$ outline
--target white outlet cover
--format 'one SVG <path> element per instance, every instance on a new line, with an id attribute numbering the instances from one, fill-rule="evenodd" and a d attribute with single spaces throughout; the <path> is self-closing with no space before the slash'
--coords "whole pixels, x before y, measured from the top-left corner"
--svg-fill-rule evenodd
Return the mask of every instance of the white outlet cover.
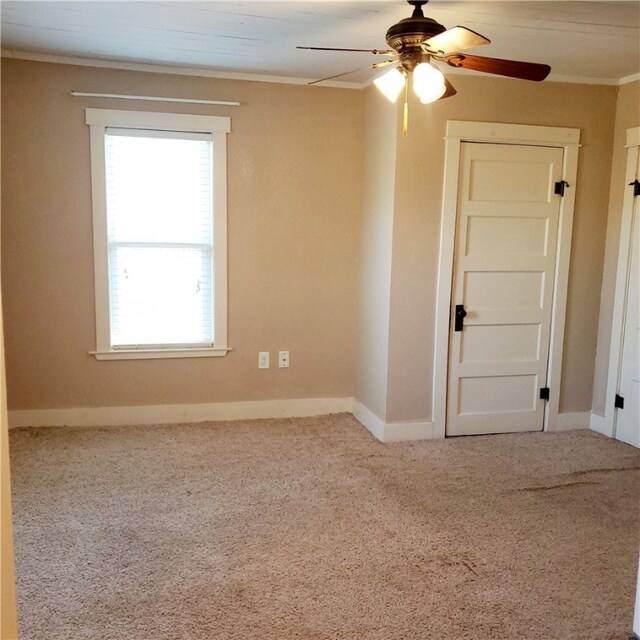
<path id="1" fill-rule="evenodd" d="M 268 369 L 270 365 L 269 361 L 270 359 L 269 352 L 259 352 L 258 363 L 258 368 L 261 369 Z"/>
<path id="2" fill-rule="evenodd" d="M 279 367 L 282 368 L 288 368 L 289 366 L 289 351 L 279 351 Z"/>

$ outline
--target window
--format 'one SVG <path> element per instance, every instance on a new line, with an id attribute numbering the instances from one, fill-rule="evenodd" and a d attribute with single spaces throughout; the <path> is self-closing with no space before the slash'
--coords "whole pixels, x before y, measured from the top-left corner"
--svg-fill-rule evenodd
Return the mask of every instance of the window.
<path id="1" fill-rule="evenodd" d="M 229 118 L 175 114 L 86 109 L 86 122 L 90 125 L 93 199 L 97 345 L 94 355 L 100 359 L 224 356 L 227 352 L 226 325 L 226 134 L 230 128 Z"/>

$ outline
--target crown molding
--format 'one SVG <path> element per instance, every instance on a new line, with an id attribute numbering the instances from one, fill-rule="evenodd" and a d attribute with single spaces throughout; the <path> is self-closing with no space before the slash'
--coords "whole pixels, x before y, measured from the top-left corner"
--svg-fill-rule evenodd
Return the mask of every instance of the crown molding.
<path id="1" fill-rule="evenodd" d="M 144 72 L 202 77 L 233 80 L 281 84 L 306 85 L 317 79 L 255 74 L 235 72 L 227 72 L 209 68 L 152 64 L 65 56 L 3 49 L 0 54 L 4 58 L 15 59 L 49 63 Z M 367 84 L 330 81 L 322 83 L 322 87 L 349 89 L 362 89 Z"/>
<path id="2" fill-rule="evenodd" d="M 76 57 L 2 49 L 1 54 L 2 58 L 18 59 L 39 62 L 124 70 L 152 73 L 157 73 L 234 80 L 281 84 L 307 85 L 315 79 L 284 76 L 255 74 L 238 72 L 228 72 L 202 67 L 176 66 Z M 545 81 L 562 83 L 619 86 L 640 81 L 640 72 L 617 79 L 576 76 L 570 76 L 551 74 Z M 373 78 L 364 82 L 330 81 L 323 82 L 319 87 L 350 89 L 364 89 L 372 84 Z M 476 75 L 464 69 L 447 68 L 447 74 L 454 75 Z"/>
<path id="3" fill-rule="evenodd" d="M 638 73 L 627 76 L 624 77 L 619 79 L 618 84 L 620 85 L 629 84 L 635 82 L 640 81 L 640 72 L 638 72 Z"/>

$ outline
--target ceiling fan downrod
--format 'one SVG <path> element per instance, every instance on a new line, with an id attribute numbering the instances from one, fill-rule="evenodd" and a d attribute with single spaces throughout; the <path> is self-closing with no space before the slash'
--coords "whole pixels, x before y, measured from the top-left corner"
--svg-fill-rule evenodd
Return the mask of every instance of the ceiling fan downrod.
<path id="1" fill-rule="evenodd" d="M 434 36 L 446 31 L 445 27 L 433 19 L 424 16 L 422 8 L 429 0 L 407 0 L 415 8 L 411 16 L 400 21 L 389 28 L 386 34 L 386 40 L 391 49 L 395 50 L 399 56 L 401 64 L 408 72 L 412 72 L 415 67 L 421 62 L 428 61 L 428 57 L 421 47 L 422 43 Z"/>
<path id="2" fill-rule="evenodd" d="M 427 4 L 429 0 L 406 0 L 410 5 L 414 6 L 414 10 L 412 16 L 413 17 L 424 17 L 423 10 L 422 12 L 422 7 Z"/>

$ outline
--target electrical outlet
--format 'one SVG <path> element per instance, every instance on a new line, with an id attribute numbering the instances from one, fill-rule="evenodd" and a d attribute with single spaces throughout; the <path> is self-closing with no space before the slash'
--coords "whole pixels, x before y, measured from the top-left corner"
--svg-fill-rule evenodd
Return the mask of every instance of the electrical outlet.
<path id="1" fill-rule="evenodd" d="M 258 361 L 258 368 L 261 369 L 268 369 L 270 365 L 270 361 L 269 363 L 270 357 L 269 352 L 259 352 Z"/>
<path id="2" fill-rule="evenodd" d="M 279 351 L 279 359 L 278 363 L 280 368 L 287 368 L 290 366 L 289 363 L 289 351 Z"/>

